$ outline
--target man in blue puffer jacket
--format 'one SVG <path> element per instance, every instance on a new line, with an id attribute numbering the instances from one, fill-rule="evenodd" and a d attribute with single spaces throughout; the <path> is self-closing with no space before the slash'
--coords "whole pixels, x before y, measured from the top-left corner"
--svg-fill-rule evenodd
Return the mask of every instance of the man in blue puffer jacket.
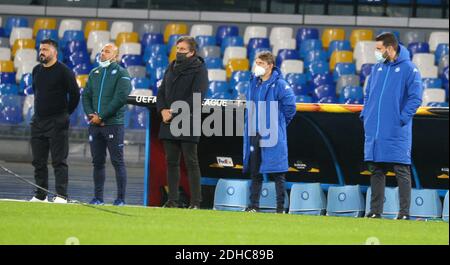
<path id="1" fill-rule="evenodd" d="M 411 170 L 412 124 L 413 117 L 422 102 L 422 83 L 420 74 L 416 66 L 411 62 L 408 50 L 403 46 L 398 44 L 396 37 L 391 33 L 383 33 L 376 38 L 376 49 L 375 53 L 378 62 L 373 68 L 367 84 L 364 107 L 361 117 L 364 122 L 365 138 L 365 159 L 372 174 L 371 179 L 372 196 L 371 201 L 371 210 L 366 216 L 370 218 L 380 218 L 383 211 L 385 184 L 385 171 L 393 166 L 399 188 L 400 202 L 400 211 L 397 219 L 408 220 L 411 196 Z"/>
<path id="2" fill-rule="evenodd" d="M 254 212 L 258 210 L 263 178 L 262 174 L 267 174 L 275 180 L 277 197 L 277 213 L 284 213 L 285 185 L 285 173 L 289 170 L 288 159 L 287 137 L 286 128 L 295 115 L 296 111 L 295 96 L 290 86 L 283 78 L 280 70 L 274 66 L 274 56 L 269 52 L 263 52 L 258 54 L 255 61 L 256 65 L 252 79 L 250 88 L 247 92 L 246 96 L 247 102 L 244 131 L 244 173 L 249 173 L 252 179 L 250 200 L 251 204 L 247 211 Z"/>

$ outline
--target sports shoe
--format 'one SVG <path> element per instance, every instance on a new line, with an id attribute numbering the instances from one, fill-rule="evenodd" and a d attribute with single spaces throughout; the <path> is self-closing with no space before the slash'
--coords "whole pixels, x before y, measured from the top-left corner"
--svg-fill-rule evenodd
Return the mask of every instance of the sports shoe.
<path id="1" fill-rule="evenodd" d="M 125 205 L 125 201 L 121 199 L 116 199 L 113 203 L 114 206 L 123 206 Z"/>
<path id="2" fill-rule="evenodd" d="M 276 214 L 284 214 L 285 212 L 284 208 L 277 208 L 276 210 Z"/>
<path id="3" fill-rule="evenodd" d="M 397 220 L 410 220 L 410 216 L 408 215 L 400 214 L 394 219 Z"/>
<path id="4" fill-rule="evenodd" d="M 254 213 L 258 212 L 257 208 L 253 207 L 249 207 L 245 209 L 245 212 L 249 212 Z"/>
<path id="5" fill-rule="evenodd" d="M 54 196 L 53 203 L 62 204 L 66 204 L 68 203 L 67 199 L 57 196 L 55 198 Z"/>
<path id="6" fill-rule="evenodd" d="M 379 214 L 372 213 L 368 213 L 366 216 L 366 218 L 375 219 L 381 219 L 381 215 Z"/>
<path id="7" fill-rule="evenodd" d="M 200 206 L 195 204 L 193 205 L 191 205 L 187 208 L 189 209 L 196 210 L 200 209 Z"/>
<path id="8" fill-rule="evenodd" d="M 100 205 L 98 206 L 104 205 L 104 204 L 103 200 L 97 199 L 98 198 L 93 198 L 90 202 L 89 204 L 94 205 Z"/>
<path id="9" fill-rule="evenodd" d="M 31 200 L 28 201 L 31 202 L 35 202 L 48 203 L 49 201 L 48 202 L 48 197 L 45 197 L 45 199 L 41 200 L 34 196 Z"/>
<path id="10" fill-rule="evenodd" d="M 177 208 L 179 207 L 178 203 L 174 201 L 169 200 L 161 207 L 166 208 Z"/>

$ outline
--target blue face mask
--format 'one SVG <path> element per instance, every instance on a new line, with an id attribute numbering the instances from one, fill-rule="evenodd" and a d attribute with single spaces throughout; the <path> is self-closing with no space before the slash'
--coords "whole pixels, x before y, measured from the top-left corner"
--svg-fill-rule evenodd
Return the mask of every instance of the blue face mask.
<path id="1" fill-rule="evenodd" d="M 375 52 L 375 56 L 378 63 L 384 63 L 387 59 L 388 58 L 383 56 L 385 55 L 381 52 L 377 50 Z"/>

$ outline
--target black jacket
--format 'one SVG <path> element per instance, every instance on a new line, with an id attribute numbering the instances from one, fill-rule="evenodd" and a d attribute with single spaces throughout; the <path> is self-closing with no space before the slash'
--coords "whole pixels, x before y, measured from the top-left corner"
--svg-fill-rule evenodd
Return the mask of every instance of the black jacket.
<path id="1" fill-rule="evenodd" d="M 192 136 L 193 126 L 192 116 L 193 110 L 193 93 L 201 93 L 201 99 L 203 100 L 209 86 L 208 73 L 203 58 L 195 56 L 191 58 L 186 62 L 182 64 L 177 64 L 175 61 L 170 64 L 158 89 L 157 102 L 157 111 L 160 116 L 163 109 L 170 109 L 173 102 L 178 101 L 184 101 L 189 104 L 191 113 L 190 126 L 191 131 L 190 136 L 173 136 L 170 130 L 170 124 L 161 123 L 160 127 L 159 138 L 163 140 L 176 140 L 199 143 L 200 136 Z M 174 114 L 175 117 L 178 114 Z"/>

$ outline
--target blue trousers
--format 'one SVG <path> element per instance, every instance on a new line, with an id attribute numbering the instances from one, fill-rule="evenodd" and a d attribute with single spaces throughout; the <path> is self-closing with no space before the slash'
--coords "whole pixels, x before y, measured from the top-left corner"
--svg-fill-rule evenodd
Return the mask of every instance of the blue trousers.
<path id="1" fill-rule="evenodd" d="M 93 173 L 95 190 L 95 197 L 100 200 L 103 200 L 104 191 L 105 173 L 106 151 L 108 149 L 110 156 L 111 162 L 115 170 L 117 189 L 117 199 L 125 199 L 127 179 L 127 174 L 124 161 L 124 125 L 111 125 L 102 127 L 90 125 L 89 130 L 89 139 L 93 165 L 94 169 Z"/>

